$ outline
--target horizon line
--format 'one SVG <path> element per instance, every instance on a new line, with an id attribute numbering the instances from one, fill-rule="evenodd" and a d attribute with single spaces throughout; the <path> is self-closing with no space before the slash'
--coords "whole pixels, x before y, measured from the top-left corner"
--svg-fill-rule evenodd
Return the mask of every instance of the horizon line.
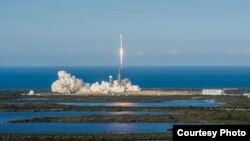
<path id="1" fill-rule="evenodd" d="M 128 65 L 123 68 L 130 67 L 250 67 L 250 65 Z M 10 65 L 12 66 L 0 66 L 0 68 L 7 67 L 118 67 L 120 66 L 108 65 L 22 65 L 14 66 Z"/>

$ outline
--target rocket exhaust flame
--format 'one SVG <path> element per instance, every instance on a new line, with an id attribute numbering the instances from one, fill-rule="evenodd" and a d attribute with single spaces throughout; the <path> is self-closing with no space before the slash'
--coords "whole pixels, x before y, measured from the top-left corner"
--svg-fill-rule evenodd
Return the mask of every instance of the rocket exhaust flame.
<path id="1" fill-rule="evenodd" d="M 123 53 L 122 40 L 122 34 L 120 34 L 120 47 L 119 51 L 120 59 L 120 63 L 118 71 L 117 79 L 119 84 L 121 84 L 122 77 L 121 73 L 123 65 Z"/>
<path id="2" fill-rule="evenodd" d="M 123 65 L 123 48 L 120 48 L 120 66 L 122 69 Z"/>

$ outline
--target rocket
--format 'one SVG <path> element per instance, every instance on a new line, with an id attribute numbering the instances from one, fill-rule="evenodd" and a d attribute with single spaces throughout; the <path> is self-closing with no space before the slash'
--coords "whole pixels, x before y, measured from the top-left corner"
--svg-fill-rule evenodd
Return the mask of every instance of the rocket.
<path id="1" fill-rule="evenodd" d="M 123 65 L 123 51 L 122 38 L 122 34 L 120 34 L 120 46 L 119 50 L 120 62 L 118 73 L 117 79 L 119 84 L 121 84 L 122 77 L 121 74 L 122 69 Z"/>

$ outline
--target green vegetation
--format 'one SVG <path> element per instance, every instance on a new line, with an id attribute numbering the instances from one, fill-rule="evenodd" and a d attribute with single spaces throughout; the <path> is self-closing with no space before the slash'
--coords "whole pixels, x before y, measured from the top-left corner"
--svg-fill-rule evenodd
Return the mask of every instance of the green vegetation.
<path id="1" fill-rule="evenodd" d="M 29 91 L 0 91 L 0 111 L 8 111 L 12 112 L 23 111 L 35 112 L 48 111 L 144 111 L 167 112 L 173 113 L 174 114 L 154 115 L 117 115 L 113 116 L 109 115 L 96 116 L 98 115 L 86 116 L 56 117 L 37 118 L 29 119 L 24 119 L 10 122 L 86 122 L 175 122 L 185 122 L 227 124 L 250 124 L 250 99 L 242 95 L 218 96 L 188 95 L 146 96 L 137 95 L 129 96 L 119 96 L 97 95 L 53 95 L 46 91 L 40 91 L 41 96 L 23 96 L 22 93 L 26 93 Z M 60 134 L 0 134 L 0 140 L 23 141 L 43 140 L 54 141 L 78 141 L 91 140 L 95 141 L 116 140 L 163 140 L 172 139 L 172 135 L 169 133 L 155 133 L 153 134 L 105 134 L 97 135 L 93 134 L 88 135 L 84 134 L 83 135 L 75 134 L 74 135 Z M 209 108 L 185 107 L 101 107 L 88 107 L 64 105 L 55 104 L 61 102 L 150 102 L 155 102 L 173 100 L 204 100 L 213 100 L 218 102 L 225 103 L 220 107 Z"/>
<path id="2" fill-rule="evenodd" d="M 130 102 L 146 102 L 150 101 L 153 102 L 173 100 L 203 100 L 201 99 L 210 100 L 214 100 L 225 104 L 221 108 L 230 108 L 239 109 L 237 108 L 246 109 L 250 109 L 250 99 L 245 96 L 238 95 L 228 96 L 214 96 L 192 95 L 185 95 L 157 96 L 113 96 L 91 95 L 87 96 L 83 95 L 84 96 L 78 95 L 54 95 L 48 94 L 40 96 L 22 96 L 23 91 L 19 92 L 5 91 L 0 92 L 0 111 L 14 111 L 12 112 L 21 111 L 31 111 L 35 112 L 44 111 L 99 111 L 126 111 L 130 110 L 132 111 L 136 110 L 145 111 L 168 111 L 172 109 L 177 109 L 175 108 L 169 108 L 139 107 L 84 107 L 78 106 L 60 105 L 55 103 L 60 102 L 117 102 L 123 102 L 121 101 Z M 28 100 L 30 98 L 39 98 L 39 100 Z M 41 101 L 40 99 L 45 99 Z"/>
<path id="3" fill-rule="evenodd" d="M 161 133 L 157 134 L 108 134 L 88 135 L 74 135 L 58 134 L 54 135 L 34 134 L 0 134 L 0 140 L 22 141 L 115 141 L 119 140 L 119 141 L 138 140 L 167 140 L 172 139 L 172 134 L 168 133 Z"/>
<path id="4" fill-rule="evenodd" d="M 89 116 L 82 116 L 60 117 L 54 117 L 40 118 L 24 119 L 20 120 L 12 121 L 12 123 L 19 122 L 173 122 L 175 123 L 180 122 L 184 122 L 188 123 L 192 122 L 197 123 L 208 123 L 229 124 L 249 124 L 250 122 L 250 111 L 238 110 L 230 110 L 208 109 L 195 109 L 190 108 L 186 109 L 181 109 L 175 110 L 176 114 L 154 115 L 122 115 L 96 116 L 97 115 Z"/>

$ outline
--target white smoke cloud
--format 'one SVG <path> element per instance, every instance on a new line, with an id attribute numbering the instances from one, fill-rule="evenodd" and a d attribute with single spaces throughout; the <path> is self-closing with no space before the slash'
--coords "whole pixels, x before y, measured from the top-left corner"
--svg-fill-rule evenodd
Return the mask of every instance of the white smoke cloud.
<path id="1" fill-rule="evenodd" d="M 109 94 L 116 93 L 132 92 L 136 92 L 140 91 L 141 88 L 140 87 L 136 85 L 132 85 L 130 81 L 128 79 L 124 79 L 120 82 L 122 83 L 120 85 L 117 80 L 114 80 L 112 84 L 111 84 L 108 82 L 102 81 L 101 83 L 97 82 L 92 84 L 86 83 L 82 80 L 77 78 L 73 75 L 70 74 L 65 71 L 59 71 L 58 74 L 58 80 L 52 83 L 51 88 L 51 89 L 53 92 L 62 93 L 69 93 L 67 94 L 74 93 L 80 94 L 89 93 L 104 93 L 106 94 L 111 93 Z"/>
<path id="2" fill-rule="evenodd" d="M 34 90 L 30 90 L 28 93 L 24 93 L 21 95 L 28 96 L 40 96 L 40 94 L 39 93 L 35 93 L 35 91 Z"/>

